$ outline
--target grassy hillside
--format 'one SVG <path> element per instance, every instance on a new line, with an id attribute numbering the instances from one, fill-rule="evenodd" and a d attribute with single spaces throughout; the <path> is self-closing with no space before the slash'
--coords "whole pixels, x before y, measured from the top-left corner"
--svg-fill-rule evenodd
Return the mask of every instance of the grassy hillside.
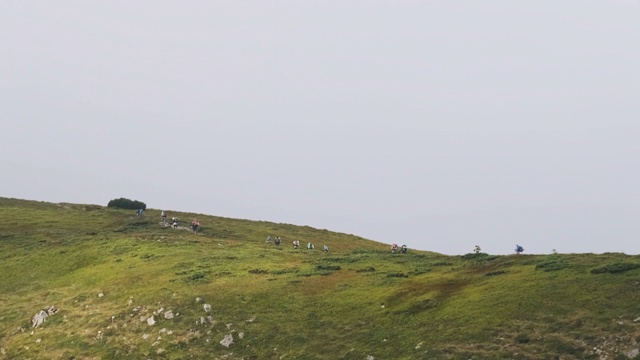
<path id="1" fill-rule="evenodd" d="M 388 245 L 345 234 L 299 226 L 168 211 L 168 215 L 188 221 L 197 216 L 203 228 L 200 235 L 159 225 L 160 210 L 148 209 L 140 219 L 134 212 L 91 205 L 57 204 L 0 198 L 0 331 L 0 359 L 450 359 L 633 359 L 640 348 L 640 257 L 621 254 L 573 254 L 492 256 L 485 254 L 446 256 L 436 253 L 411 251 L 406 255 L 389 253 Z M 52 305 L 59 310 L 35 329 L 30 321 L 38 311 Z M 266 235 L 283 237 L 280 247 L 265 243 Z M 219 342 L 230 334 L 234 341 L 228 348 Z M 303 249 L 292 249 L 291 241 L 300 239 Z M 313 251 L 304 248 L 308 241 L 317 245 Z M 324 244 L 329 245 L 329 253 L 321 251 Z"/>

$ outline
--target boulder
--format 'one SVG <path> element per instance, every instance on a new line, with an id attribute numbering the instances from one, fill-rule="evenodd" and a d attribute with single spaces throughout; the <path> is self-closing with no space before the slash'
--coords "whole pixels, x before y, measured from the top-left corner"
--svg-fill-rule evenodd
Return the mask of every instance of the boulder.
<path id="1" fill-rule="evenodd" d="M 33 317 L 32 322 L 32 327 L 36 328 L 44 323 L 44 322 L 49 315 L 48 315 L 47 311 L 43 310 L 42 310 L 39 312 Z"/>
<path id="2" fill-rule="evenodd" d="M 230 334 L 226 335 L 225 336 L 220 342 L 220 344 L 228 348 L 233 342 L 233 336 Z"/>

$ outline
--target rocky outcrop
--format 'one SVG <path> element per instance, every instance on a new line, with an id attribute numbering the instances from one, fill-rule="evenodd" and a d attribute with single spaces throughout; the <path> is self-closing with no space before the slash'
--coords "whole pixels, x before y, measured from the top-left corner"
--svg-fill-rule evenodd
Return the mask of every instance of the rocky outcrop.
<path id="1" fill-rule="evenodd" d="M 38 312 L 32 319 L 32 328 L 36 328 L 43 324 L 48 317 L 58 312 L 58 308 L 54 306 L 47 306 L 46 308 Z"/>
<path id="2" fill-rule="evenodd" d="M 228 348 L 233 342 L 233 337 L 231 334 L 227 334 L 220 342 L 220 344 Z"/>

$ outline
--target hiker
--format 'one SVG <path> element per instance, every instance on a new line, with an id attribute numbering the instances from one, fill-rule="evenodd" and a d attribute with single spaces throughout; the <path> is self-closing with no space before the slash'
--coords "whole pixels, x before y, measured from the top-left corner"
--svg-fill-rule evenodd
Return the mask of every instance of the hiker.
<path id="1" fill-rule="evenodd" d="M 194 219 L 191 224 L 193 232 L 196 233 L 198 232 L 199 225 L 199 221 L 198 223 L 197 219 Z"/>
<path id="2" fill-rule="evenodd" d="M 161 220 L 162 224 L 166 224 L 166 220 L 167 216 L 165 212 L 166 211 L 161 211 Z"/>
<path id="3" fill-rule="evenodd" d="M 515 252 L 518 254 L 522 253 L 524 250 L 525 249 L 521 246 L 517 244 L 516 245 Z"/>
<path id="4" fill-rule="evenodd" d="M 307 249 L 314 249 L 314 245 L 313 244 L 309 242 L 307 246 Z"/>
<path id="5" fill-rule="evenodd" d="M 275 240 L 275 245 L 279 246 L 281 242 L 281 239 L 278 235 Z"/>
<path id="6" fill-rule="evenodd" d="M 271 237 L 269 234 L 266 239 L 266 243 L 270 243 L 271 241 Z"/>
<path id="7" fill-rule="evenodd" d="M 294 249 L 298 249 L 300 244 L 298 240 L 294 240 L 293 243 L 293 245 Z"/>
<path id="8" fill-rule="evenodd" d="M 403 244 L 401 248 L 401 253 L 403 254 L 407 254 L 407 246 Z"/>
<path id="9" fill-rule="evenodd" d="M 140 216 L 141 217 L 143 213 L 143 209 L 139 209 L 137 212 L 137 216 Z"/>
<path id="10" fill-rule="evenodd" d="M 172 217 L 172 226 L 175 230 L 176 229 L 178 228 L 178 224 L 180 220 L 180 219 L 176 217 Z"/>
<path id="11" fill-rule="evenodd" d="M 329 250 L 327 245 L 324 245 L 323 248 L 323 250 L 325 253 L 329 251 L 327 250 Z"/>
<path id="12" fill-rule="evenodd" d="M 391 252 L 394 253 L 396 253 L 398 249 L 398 245 L 394 243 L 395 244 L 392 244 L 391 248 Z"/>

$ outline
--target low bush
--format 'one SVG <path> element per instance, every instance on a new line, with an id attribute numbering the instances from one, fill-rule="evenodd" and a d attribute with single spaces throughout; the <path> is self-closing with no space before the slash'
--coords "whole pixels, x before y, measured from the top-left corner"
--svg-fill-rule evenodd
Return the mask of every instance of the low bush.
<path id="1" fill-rule="evenodd" d="M 611 273 L 620 273 L 638 268 L 640 267 L 640 263 L 617 262 L 619 263 L 608 264 L 604 266 L 592 269 L 591 272 L 592 274 Z"/>
<path id="2" fill-rule="evenodd" d="M 141 209 L 146 210 L 146 204 L 142 202 L 125 198 L 120 198 L 116 199 L 110 200 L 106 207 L 134 210 Z"/>

